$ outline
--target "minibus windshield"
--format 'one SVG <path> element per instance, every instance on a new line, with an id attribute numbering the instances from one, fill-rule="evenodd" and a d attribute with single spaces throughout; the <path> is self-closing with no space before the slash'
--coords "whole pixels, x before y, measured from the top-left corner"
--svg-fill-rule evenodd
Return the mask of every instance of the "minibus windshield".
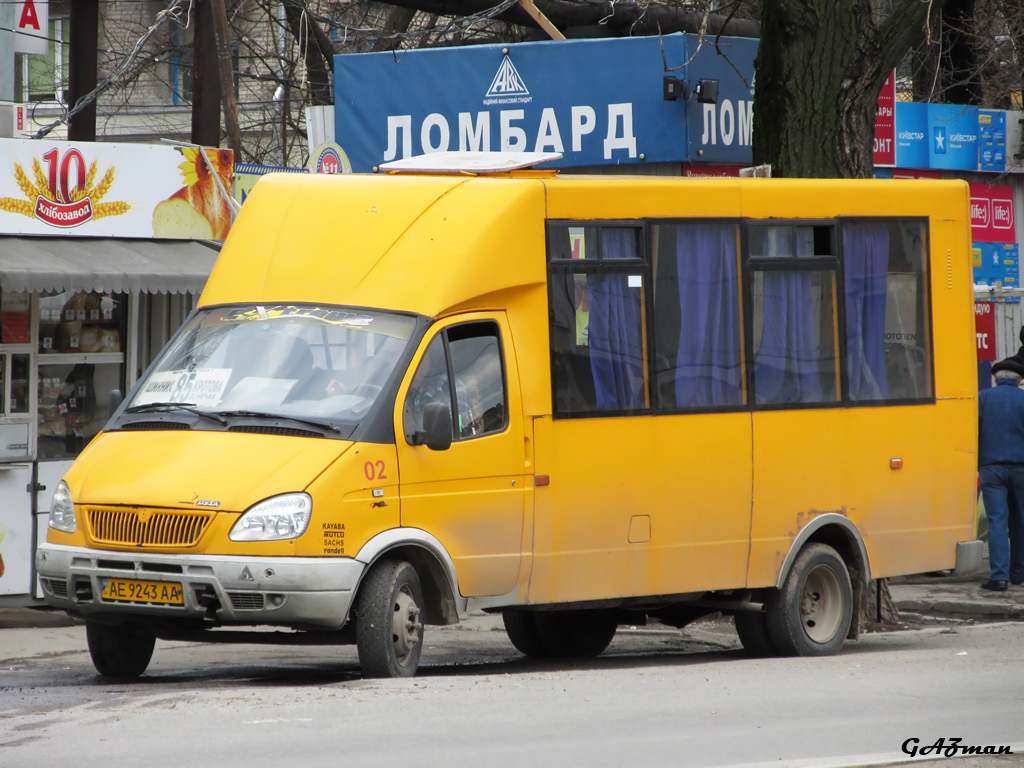
<path id="1" fill-rule="evenodd" d="M 358 423 L 377 399 L 408 343 L 416 324 L 412 317 L 377 311 L 330 306 L 290 305 L 250 305 L 213 308 L 199 311 L 161 355 L 126 405 L 126 413 L 159 410 L 212 414 L 211 424 L 232 416 L 271 416 L 302 420 L 334 429 L 333 422 Z"/>

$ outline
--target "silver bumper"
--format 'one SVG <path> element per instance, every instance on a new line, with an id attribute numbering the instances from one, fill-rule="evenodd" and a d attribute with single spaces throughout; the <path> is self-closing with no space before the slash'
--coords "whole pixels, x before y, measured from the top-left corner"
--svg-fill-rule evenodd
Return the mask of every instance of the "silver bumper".
<path id="1" fill-rule="evenodd" d="M 214 619 L 219 622 L 338 629 L 344 624 L 365 564 L 350 558 L 255 557 L 126 553 L 41 543 L 36 551 L 36 566 L 48 605 L 86 616 L 97 614 L 118 614 L 157 618 Z M 166 605 L 103 599 L 103 582 L 110 577 L 176 584 L 182 587 L 182 605 Z"/>

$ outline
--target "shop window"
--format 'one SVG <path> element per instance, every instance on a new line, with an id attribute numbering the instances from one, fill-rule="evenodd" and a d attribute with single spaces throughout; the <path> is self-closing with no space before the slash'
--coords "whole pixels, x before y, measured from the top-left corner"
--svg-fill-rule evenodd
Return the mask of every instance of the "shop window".
<path id="1" fill-rule="evenodd" d="M 102 428 L 109 417 L 109 397 L 113 390 L 124 392 L 124 344 L 126 336 L 127 298 L 124 294 L 69 291 L 39 296 L 38 382 L 38 455 L 40 459 L 74 458 Z"/>
<path id="2" fill-rule="evenodd" d="M 575 226 L 567 224 L 553 224 L 549 230 L 549 302 L 554 408 L 557 415 L 631 412 L 647 408 L 647 384 L 645 347 L 645 289 L 647 270 L 641 247 L 641 228 L 634 226 Z"/>
<path id="3" fill-rule="evenodd" d="M 655 404 L 663 410 L 740 406 L 745 403 L 741 294 L 738 224 L 729 220 L 689 223 L 656 224 L 650 228 L 654 266 L 655 345 L 654 366 Z"/>
<path id="4" fill-rule="evenodd" d="M 849 220 L 842 223 L 846 333 L 846 349 L 849 398 L 855 401 L 921 399 L 932 394 L 926 264 L 926 230 L 924 221 L 898 220 L 861 221 Z"/>
<path id="5" fill-rule="evenodd" d="M 407 442 L 413 445 L 425 443 L 423 415 L 427 405 L 436 402 L 453 404 L 453 391 L 450 383 L 454 378 L 453 439 L 464 440 L 504 431 L 508 423 L 507 392 L 498 326 L 494 322 L 463 323 L 446 329 L 432 339 L 416 370 L 403 407 L 403 427 Z"/>
<path id="6" fill-rule="evenodd" d="M 110 416 L 109 395 L 111 391 L 122 388 L 125 367 L 120 363 L 54 362 L 39 363 L 38 367 L 39 405 L 38 454 L 41 459 L 74 458 L 102 428 Z"/>
<path id="7" fill-rule="evenodd" d="M 40 297 L 40 324 L 39 353 L 44 354 L 75 353 L 121 353 L 125 330 L 126 306 L 126 295 L 118 294 L 66 292 L 50 295 Z"/>
<path id="8" fill-rule="evenodd" d="M 748 228 L 749 242 L 755 402 L 760 405 L 835 403 L 840 397 L 836 311 L 836 271 L 839 259 L 831 253 L 833 248 L 832 225 L 767 225 L 751 224 Z"/>

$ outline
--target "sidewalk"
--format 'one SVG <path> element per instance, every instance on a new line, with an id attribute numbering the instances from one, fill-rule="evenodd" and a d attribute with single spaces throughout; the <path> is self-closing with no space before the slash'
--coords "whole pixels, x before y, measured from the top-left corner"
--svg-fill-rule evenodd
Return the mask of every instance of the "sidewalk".
<path id="1" fill-rule="evenodd" d="M 890 593 L 901 614 L 916 614 L 929 617 L 986 620 L 1024 620 L 1024 585 L 1010 587 L 1007 592 L 990 592 L 979 587 L 987 579 L 987 568 L 985 573 L 971 576 L 939 576 L 923 575 L 893 578 L 889 581 Z"/>

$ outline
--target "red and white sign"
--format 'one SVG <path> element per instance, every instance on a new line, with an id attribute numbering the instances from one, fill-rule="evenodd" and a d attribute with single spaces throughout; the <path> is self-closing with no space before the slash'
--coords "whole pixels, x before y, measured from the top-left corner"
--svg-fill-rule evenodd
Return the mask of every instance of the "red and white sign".
<path id="1" fill-rule="evenodd" d="M 970 183 L 972 240 L 976 242 L 1016 243 L 1013 190 L 1012 185 L 998 184 Z"/>
<path id="2" fill-rule="evenodd" d="M 740 166 L 708 164 L 706 165 L 697 165 L 683 164 L 682 169 L 682 176 L 688 178 L 731 178 L 739 176 Z"/>
<path id="3" fill-rule="evenodd" d="M 14 13 L 15 25 L 15 53 L 43 54 L 47 52 L 49 32 L 48 17 L 48 0 L 16 0 Z"/>
<path id="4" fill-rule="evenodd" d="M 994 304 L 990 302 L 980 302 L 975 302 L 976 337 L 977 349 L 977 360 L 982 361 L 996 361 L 995 336 L 995 325 Z"/>
<path id="5" fill-rule="evenodd" d="M 896 137 L 895 124 L 895 71 L 892 71 L 883 86 L 877 101 L 876 118 L 874 135 L 873 158 L 874 167 L 891 167 L 895 165 L 896 151 L 895 141 Z"/>

